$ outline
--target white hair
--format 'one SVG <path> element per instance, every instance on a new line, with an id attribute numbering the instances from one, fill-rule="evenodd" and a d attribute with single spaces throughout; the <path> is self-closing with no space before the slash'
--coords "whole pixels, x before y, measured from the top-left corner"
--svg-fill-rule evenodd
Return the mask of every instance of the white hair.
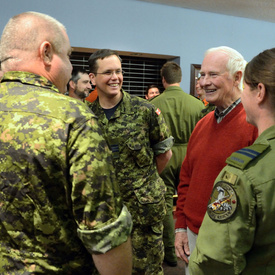
<path id="1" fill-rule="evenodd" d="M 231 77 L 233 77 L 236 72 L 241 71 L 242 73 L 242 78 L 238 86 L 238 87 L 242 92 L 243 88 L 243 81 L 244 71 L 247 63 L 243 56 L 237 51 L 235 49 L 225 46 L 222 46 L 218 47 L 214 47 L 209 49 L 205 52 L 205 56 L 210 53 L 215 52 L 221 52 L 225 53 L 228 57 L 228 61 L 226 65 L 226 67 Z"/>

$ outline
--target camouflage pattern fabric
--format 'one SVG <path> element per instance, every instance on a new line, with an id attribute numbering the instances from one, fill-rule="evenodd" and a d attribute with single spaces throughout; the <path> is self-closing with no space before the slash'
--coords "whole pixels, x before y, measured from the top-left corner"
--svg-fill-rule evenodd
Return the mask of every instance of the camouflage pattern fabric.
<path id="1" fill-rule="evenodd" d="M 149 274 L 158 275 L 163 275 L 163 269 L 161 264 L 163 261 L 164 255 L 163 232 L 163 226 L 162 221 L 152 226 L 145 226 L 137 225 L 133 227 L 131 238 L 135 257 L 134 260 L 134 269 L 131 275 L 151 275 Z M 143 252 L 146 250 L 146 253 Z"/>
<path id="2" fill-rule="evenodd" d="M 134 225 L 132 235 L 132 239 L 134 258 L 134 274 L 148 274 L 152 275 L 161 273 L 152 273 L 150 267 L 152 264 L 161 266 L 163 258 L 163 245 L 160 245 L 159 240 L 162 244 L 162 221 L 166 213 L 165 196 L 166 189 L 165 184 L 158 174 L 155 161 L 155 154 L 169 150 L 172 146 L 173 140 L 161 114 L 158 112 L 157 108 L 147 101 L 138 97 L 132 96 L 123 91 L 123 99 L 109 121 L 99 103 L 98 99 L 90 105 L 93 111 L 99 117 L 99 122 L 102 127 L 104 135 L 111 150 L 117 176 L 124 203 L 131 213 Z M 161 255 L 154 263 L 150 262 L 152 251 Z M 134 231 L 140 232 L 147 227 L 148 234 L 139 234 Z M 158 232 L 158 236 L 153 231 L 153 226 Z M 143 263 L 143 273 L 140 263 Z M 151 242 L 147 242 L 151 237 Z"/>
<path id="3" fill-rule="evenodd" d="M 0 85 L 0 237 L 0 274 L 91 274 L 96 272 L 90 253 L 102 253 L 126 241 L 131 229 L 131 217 L 123 205 L 116 180 L 109 149 L 103 137 L 96 118 L 84 103 L 59 93 L 55 86 L 45 78 L 27 72 L 8 72 L 4 76 Z"/>

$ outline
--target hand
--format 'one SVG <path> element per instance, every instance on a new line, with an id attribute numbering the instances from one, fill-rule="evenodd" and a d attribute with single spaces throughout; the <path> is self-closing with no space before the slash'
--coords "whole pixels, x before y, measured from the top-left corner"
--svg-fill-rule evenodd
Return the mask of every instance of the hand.
<path id="1" fill-rule="evenodd" d="M 187 257 L 190 256 L 190 253 L 188 239 L 187 232 L 177 232 L 175 236 L 175 249 L 177 257 L 181 259 L 187 263 L 189 262 Z"/>

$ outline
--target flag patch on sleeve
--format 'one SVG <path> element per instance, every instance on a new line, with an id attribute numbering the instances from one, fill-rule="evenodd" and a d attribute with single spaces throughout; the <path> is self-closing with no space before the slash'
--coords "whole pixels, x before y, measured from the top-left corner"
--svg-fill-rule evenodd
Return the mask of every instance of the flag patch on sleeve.
<path id="1" fill-rule="evenodd" d="M 156 111 L 155 111 L 157 115 L 160 115 L 161 113 L 160 109 L 158 107 Z"/>

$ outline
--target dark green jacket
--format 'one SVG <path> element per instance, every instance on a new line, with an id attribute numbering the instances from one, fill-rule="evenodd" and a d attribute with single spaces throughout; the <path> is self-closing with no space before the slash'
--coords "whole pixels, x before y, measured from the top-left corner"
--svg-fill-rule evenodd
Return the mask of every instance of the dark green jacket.
<path id="1" fill-rule="evenodd" d="M 169 86 L 164 92 L 150 101 L 152 103 L 160 109 L 170 130 L 173 137 L 174 137 L 175 145 L 180 144 L 187 144 L 191 134 L 196 124 L 201 117 L 201 112 L 204 107 L 204 105 L 201 101 L 190 95 L 185 93 L 180 87 L 176 86 Z"/>

